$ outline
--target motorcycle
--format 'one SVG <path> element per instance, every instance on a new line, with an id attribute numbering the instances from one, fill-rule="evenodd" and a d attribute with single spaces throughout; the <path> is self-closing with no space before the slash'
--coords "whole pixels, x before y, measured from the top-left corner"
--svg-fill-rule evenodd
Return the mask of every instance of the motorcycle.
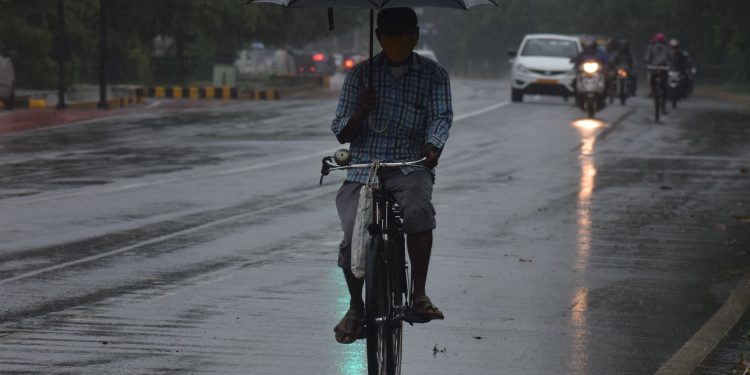
<path id="1" fill-rule="evenodd" d="M 630 74 L 629 70 L 624 67 L 618 67 L 616 73 L 615 84 L 613 85 L 614 91 L 613 97 L 619 97 L 621 105 L 625 105 L 628 98 L 634 90 L 632 86 L 633 83 Z"/>
<path id="2" fill-rule="evenodd" d="M 593 118 L 596 111 L 603 109 L 605 100 L 605 78 L 604 67 L 597 60 L 588 60 L 581 63 L 577 71 L 576 84 L 576 94 L 580 108 L 587 113 L 588 117 Z"/>
<path id="3" fill-rule="evenodd" d="M 668 91 L 668 100 L 670 100 L 672 104 L 673 109 L 677 107 L 677 101 L 682 98 L 682 82 L 683 78 L 681 73 L 678 71 L 670 69 L 668 73 L 668 83 L 667 87 Z"/>

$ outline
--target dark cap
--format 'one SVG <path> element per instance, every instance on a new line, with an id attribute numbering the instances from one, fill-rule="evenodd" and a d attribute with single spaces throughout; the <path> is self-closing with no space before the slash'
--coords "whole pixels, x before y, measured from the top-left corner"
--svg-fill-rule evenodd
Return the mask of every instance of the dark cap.
<path id="1" fill-rule="evenodd" d="M 418 28 L 417 29 L 418 24 L 416 12 L 412 8 L 404 7 L 400 7 L 398 8 L 386 8 L 379 11 L 377 17 L 377 26 L 381 33 L 386 34 L 405 34 L 417 32 Z"/>

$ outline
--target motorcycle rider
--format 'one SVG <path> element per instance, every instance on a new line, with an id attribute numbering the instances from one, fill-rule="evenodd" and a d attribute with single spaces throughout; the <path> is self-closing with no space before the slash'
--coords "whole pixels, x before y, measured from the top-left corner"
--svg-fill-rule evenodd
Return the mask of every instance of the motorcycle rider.
<path id="1" fill-rule="evenodd" d="M 682 50 L 680 44 L 679 40 L 672 38 L 669 43 L 670 47 L 671 65 L 671 69 L 680 73 L 680 80 L 678 88 L 678 92 L 680 97 L 684 95 L 685 89 L 687 86 L 687 78 L 689 75 L 687 59 Z"/>
<path id="2" fill-rule="evenodd" d="M 583 38 L 581 41 L 582 51 L 575 57 L 570 60 L 574 63 L 576 73 L 579 72 L 581 65 L 587 61 L 595 61 L 599 63 L 605 78 L 605 88 L 604 92 L 607 93 L 608 84 L 606 78 L 608 74 L 608 64 L 609 60 L 607 55 L 605 52 L 598 48 L 596 41 L 592 38 Z M 600 108 L 604 108 L 606 101 L 602 99 L 598 104 Z M 580 98 L 576 94 L 576 101 Z M 577 102 L 578 106 L 583 104 Z"/>
<path id="3" fill-rule="evenodd" d="M 623 38 L 618 42 L 618 49 L 614 55 L 613 62 L 614 69 L 623 68 L 627 70 L 629 79 L 630 96 L 636 96 L 636 89 L 637 77 L 635 71 L 635 60 L 630 50 L 629 41 Z"/>
<path id="4" fill-rule="evenodd" d="M 650 41 L 645 54 L 645 62 L 647 66 L 654 66 L 666 68 L 669 68 L 671 63 L 670 51 L 666 43 L 666 36 L 662 33 L 658 31 Z M 657 70 L 653 71 L 649 71 L 649 79 L 652 89 L 655 84 L 657 75 L 658 74 L 661 79 L 661 83 L 660 88 L 662 96 L 661 100 L 662 106 L 662 113 L 667 114 L 666 106 L 668 82 L 667 84 L 668 75 L 667 70 Z"/>
<path id="5" fill-rule="evenodd" d="M 572 59 L 576 67 L 578 67 L 584 62 L 590 60 L 595 60 L 604 66 L 606 66 L 608 59 L 607 55 L 597 47 L 596 41 L 590 38 L 586 38 L 581 41 L 582 50 L 577 56 Z"/>

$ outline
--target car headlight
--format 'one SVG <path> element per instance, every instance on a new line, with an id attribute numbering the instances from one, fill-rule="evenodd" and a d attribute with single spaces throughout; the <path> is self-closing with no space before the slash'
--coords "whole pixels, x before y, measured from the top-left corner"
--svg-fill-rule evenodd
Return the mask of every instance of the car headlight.
<path id="1" fill-rule="evenodd" d="M 520 72 L 525 74 L 529 74 L 530 72 L 530 70 L 522 64 L 518 63 L 520 64 L 516 64 L 516 69 Z"/>
<path id="2" fill-rule="evenodd" d="M 597 62 L 591 61 L 587 61 L 589 62 L 584 62 L 581 67 L 582 71 L 588 74 L 593 74 L 599 71 L 601 65 Z"/>

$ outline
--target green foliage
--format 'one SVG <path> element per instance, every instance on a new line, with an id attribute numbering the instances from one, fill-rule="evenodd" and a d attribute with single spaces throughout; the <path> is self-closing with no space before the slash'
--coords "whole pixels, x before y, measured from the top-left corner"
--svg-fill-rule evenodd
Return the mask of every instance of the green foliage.
<path id="1" fill-rule="evenodd" d="M 750 81 L 750 0 L 699 0 L 502 0 L 499 8 L 483 7 L 467 12 L 442 9 L 426 9 L 420 21 L 434 23 L 440 33 L 436 36 L 424 35 L 422 40 L 435 50 L 443 63 L 454 71 L 473 73 L 495 73 L 508 70 L 506 50 L 515 48 L 525 33 L 540 32 L 604 35 L 631 40 L 636 56 L 640 56 L 648 39 L 659 30 L 679 39 L 692 53 L 703 75 L 713 75 L 726 79 Z M 327 29 L 327 17 L 325 8 L 288 9 L 266 4 L 246 5 L 246 0 L 104 0 L 108 8 L 108 78 L 111 83 L 185 83 L 210 76 L 212 63 L 231 63 L 239 50 L 258 40 L 272 47 L 297 47 L 332 34 Z M 57 87 L 57 66 L 54 51 L 58 22 L 56 0 L 0 0 L 0 44 L 16 52 L 17 81 L 21 87 Z M 71 53 L 66 65 L 67 83 L 96 83 L 98 79 L 99 51 L 99 0 L 64 0 L 67 42 Z M 342 33 L 367 22 L 367 11 L 354 9 L 336 9 L 336 33 Z M 153 57 L 153 39 L 160 34 L 174 39 L 174 45 L 167 57 Z"/>
<path id="2" fill-rule="evenodd" d="M 107 48 L 108 66 L 107 73 L 109 83 L 187 83 L 195 79 L 210 78 L 212 63 L 233 63 L 238 50 L 248 47 L 251 42 L 260 41 L 269 46 L 296 47 L 328 35 L 326 9 L 286 9 L 271 5 L 246 5 L 247 0 L 104 0 L 108 10 L 107 21 L 108 33 Z M 16 52 L 17 83 L 23 88 L 49 88 L 57 86 L 57 64 L 54 51 L 58 25 L 56 0 L 0 0 L 0 45 Z M 65 26 L 70 55 L 66 65 L 66 83 L 98 83 L 100 0 L 65 0 Z M 361 22 L 367 12 L 346 10 L 337 13 L 337 32 L 343 32 Z M 153 39 L 161 34 L 173 38 L 175 43 L 168 56 L 156 59 L 153 55 Z"/>

